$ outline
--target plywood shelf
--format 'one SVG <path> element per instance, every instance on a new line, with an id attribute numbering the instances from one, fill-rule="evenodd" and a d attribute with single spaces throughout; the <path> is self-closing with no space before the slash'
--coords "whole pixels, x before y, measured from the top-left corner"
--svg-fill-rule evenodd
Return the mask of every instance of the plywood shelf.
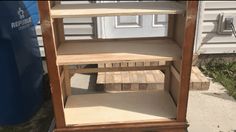
<path id="1" fill-rule="evenodd" d="M 126 123 L 134 122 L 163 121 L 173 121 L 176 117 L 176 107 L 171 98 L 168 92 L 162 91 L 158 91 L 156 92 L 139 92 L 119 93 L 113 94 L 109 93 L 101 94 L 74 95 L 68 97 L 64 111 L 65 111 L 65 115 L 66 125 L 79 125 L 84 126 L 82 125 L 103 124 Z"/>
<path id="2" fill-rule="evenodd" d="M 94 64 L 111 62 L 140 61 L 158 61 L 162 60 L 167 61 L 177 60 L 181 59 L 181 50 L 175 42 L 167 38 L 159 39 L 153 39 L 136 39 L 104 40 L 98 41 L 93 40 L 81 41 L 72 41 L 66 42 L 60 45 L 58 49 L 57 60 L 57 64 L 60 65 L 86 64 Z"/>
<path id="3" fill-rule="evenodd" d="M 83 4 L 76 4 L 72 5 L 72 4 L 57 5 L 51 9 L 51 17 L 54 18 L 78 17 L 82 17 L 82 16 L 86 17 L 103 16 L 107 16 L 128 15 L 135 15 L 156 14 L 181 14 L 185 12 L 185 7 L 184 5 L 177 2 L 168 2 L 160 1 L 158 2 L 134 2 L 114 3 L 103 3 Z"/>

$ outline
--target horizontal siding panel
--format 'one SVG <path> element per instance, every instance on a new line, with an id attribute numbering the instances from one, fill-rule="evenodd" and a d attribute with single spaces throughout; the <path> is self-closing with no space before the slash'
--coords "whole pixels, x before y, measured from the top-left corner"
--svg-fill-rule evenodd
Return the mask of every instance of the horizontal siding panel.
<path id="1" fill-rule="evenodd" d="M 65 40 L 78 40 L 89 39 L 93 39 L 93 36 L 67 36 L 66 35 Z"/>
<path id="2" fill-rule="evenodd" d="M 228 53 L 236 53 L 236 44 L 227 44 L 221 43 L 223 44 L 218 45 L 220 44 L 203 44 L 199 50 L 198 52 L 201 54 L 213 54 Z"/>
<path id="3" fill-rule="evenodd" d="M 63 22 L 67 24 L 68 23 L 78 24 L 85 23 L 91 23 L 92 25 L 92 18 L 90 17 L 83 17 L 79 18 L 65 18 L 64 17 Z"/>
<path id="4" fill-rule="evenodd" d="M 83 0 L 79 1 L 61 1 L 61 4 L 89 4 L 90 3 L 89 0 Z"/>
<path id="5" fill-rule="evenodd" d="M 236 38 L 232 35 L 219 35 L 215 33 L 203 33 L 202 36 L 202 43 L 235 43 L 236 46 Z"/>
<path id="6" fill-rule="evenodd" d="M 91 35 L 93 34 L 92 27 L 93 29 L 92 25 L 64 25 L 65 33 L 65 35 L 80 35 L 85 34 L 85 35 L 89 34 Z"/>
<path id="7" fill-rule="evenodd" d="M 45 52 L 43 47 L 41 47 L 39 48 L 41 57 L 45 57 Z"/>
<path id="8" fill-rule="evenodd" d="M 64 25 L 65 35 L 78 35 L 87 34 L 85 35 L 89 34 L 93 34 L 93 30 L 92 32 L 93 28 L 92 25 Z M 38 35 L 42 35 L 41 28 L 40 26 L 36 26 L 36 34 Z"/>
<path id="9" fill-rule="evenodd" d="M 37 37 L 39 46 L 45 46 L 43 44 L 43 40 L 41 36 L 39 36 Z"/>
<path id="10" fill-rule="evenodd" d="M 42 35 L 41 26 L 40 25 L 36 25 L 35 30 L 36 30 L 36 34 L 37 36 L 41 36 Z"/>
<path id="11" fill-rule="evenodd" d="M 232 9 L 236 9 L 236 1 L 205 1 L 205 9 L 218 9 L 216 10 L 221 9 L 226 9 L 227 7 L 227 9 L 231 8 Z"/>
<path id="12" fill-rule="evenodd" d="M 236 16 L 236 9 L 234 10 L 229 10 L 231 9 L 227 10 L 214 10 L 201 12 L 203 13 L 203 19 L 202 17 L 203 21 L 217 21 L 218 19 L 219 14 L 223 12 L 225 15 Z"/>
<path id="13" fill-rule="evenodd" d="M 78 40 L 89 39 L 93 39 L 93 38 L 92 34 L 91 36 L 66 36 L 65 39 L 68 40 Z M 43 40 L 41 36 L 40 36 L 38 37 L 37 37 L 40 48 L 41 47 L 43 46 Z"/>

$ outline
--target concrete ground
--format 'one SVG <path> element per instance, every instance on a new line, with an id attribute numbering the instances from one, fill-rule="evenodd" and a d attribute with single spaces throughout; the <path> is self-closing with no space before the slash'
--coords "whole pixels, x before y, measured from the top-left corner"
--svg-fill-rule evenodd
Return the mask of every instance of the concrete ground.
<path id="1" fill-rule="evenodd" d="M 189 97 L 188 108 L 187 119 L 190 125 L 188 129 L 189 132 L 236 132 L 236 101 L 231 97 L 227 95 L 226 90 L 223 86 L 218 83 L 215 83 L 211 82 L 209 90 L 205 91 L 190 91 Z"/>
<path id="2" fill-rule="evenodd" d="M 218 83 L 214 83 L 212 81 L 209 90 L 205 91 L 190 91 L 189 98 L 188 108 L 187 119 L 190 125 L 188 129 L 189 132 L 236 132 L 236 101 L 231 97 L 227 95 L 226 90 L 223 86 Z M 77 74 L 72 77 L 71 83 L 72 87 L 72 91 L 74 94 L 93 93 L 96 86 L 95 87 L 96 81 L 96 76 L 83 75 L 82 75 Z"/>

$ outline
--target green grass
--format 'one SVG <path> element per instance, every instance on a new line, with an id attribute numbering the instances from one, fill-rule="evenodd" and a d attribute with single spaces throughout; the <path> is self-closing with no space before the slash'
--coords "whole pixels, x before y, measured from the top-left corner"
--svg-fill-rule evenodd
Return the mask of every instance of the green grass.
<path id="1" fill-rule="evenodd" d="M 200 66 L 201 71 L 202 70 L 204 74 L 208 75 L 208 76 L 213 78 L 214 81 L 219 82 L 227 89 L 229 95 L 236 99 L 236 62 L 225 62 L 224 60 L 218 59 L 214 59 L 216 60 L 211 60 L 211 61 L 204 65 Z"/>

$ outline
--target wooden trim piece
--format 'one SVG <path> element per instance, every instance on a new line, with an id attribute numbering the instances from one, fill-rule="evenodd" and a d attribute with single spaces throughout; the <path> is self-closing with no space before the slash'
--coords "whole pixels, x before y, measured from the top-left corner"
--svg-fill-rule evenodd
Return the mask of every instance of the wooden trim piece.
<path id="1" fill-rule="evenodd" d="M 133 71 L 148 70 L 166 70 L 167 67 L 165 66 L 150 66 L 148 67 L 144 66 L 140 66 L 138 67 L 114 67 L 98 68 L 83 68 L 75 70 L 70 70 L 71 73 L 90 73 L 105 72 L 109 72 L 124 71 Z"/>
<path id="2" fill-rule="evenodd" d="M 176 69 L 175 70 L 174 66 L 171 66 L 170 69 L 173 74 L 177 80 L 179 83 L 180 81 L 180 75 Z"/>
<path id="3" fill-rule="evenodd" d="M 54 29 L 55 31 L 54 30 L 56 40 L 57 42 L 57 49 L 59 47 L 62 42 L 63 44 L 65 40 L 64 29 L 63 19 L 59 18 L 60 19 L 54 19 L 53 22 Z"/>
<path id="4" fill-rule="evenodd" d="M 171 84 L 170 79 L 171 79 L 170 75 L 171 77 L 170 68 L 172 63 L 170 62 L 166 62 L 167 67 L 165 71 L 164 69 L 165 76 L 164 83 L 164 89 L 165 91 L 169 91 L 170 89 L 170 82 Z"/>
<path id="5" fill-rule="evenodd" d="M 60 82 L 63 82 L 64 80 L 64 76 L 65 78 L 64 74 L 65 74 L 63 70 L 60 75 Z"/>
<path id="6" fill-rule="evenodd" d="M 181 76 L 180 89 L 178 97 L 177 112 L 177 120 L 180 121 L 186 121 L 187 106 L 188 102 L 189 88 L 191 71 L 192 61 L 193 51 L 194 39 L 195 35 L 196 21 L 198 6 L 198 1 L 187 1 L 187 8 L 185 24 L 184 37 L 183 44 L 182 48 L 183 46 L 182 62 L 180 76 Z"/>
<path id="7" fill-rule="evenodd" d="M 168 17 L 168 36 L 169 38 L 173 38 L 174 28 L 174 18 L 175 18 L 173 14 L 169 14 Z"/>
<path id="8" fill-rule="evenodd" d="M 71 91 L 71 87 L 70 83 L 71 85 L 70 79 L 69 66 L 63 66 L 65 75 L 65 88 L 66 96 L 70 96 L 72 94 Z"/>
<path id="9" fill-rule="evenodd" d="M 49 75 L 51 89 L 52 99 L 54 109 L 54 113 L 56 121 L 56 126 L 57 128 L 61 128 L 65 127 L 65 122 L 64 109 L 62 89 L 60 78 L 59 68 L 56 63 L 56 45 L 54 32 L 52 20 L 50 16 L 50 3 L 48 2 L 42 1 L 38 1 L 39 11 L 40 11 L 42 35 L 43 35 L 43 40 L 45 48 L 45 52 L 47 61 L 47 67 Z"/>
<path id="10" fill-rule="evenodd" d="M 123 132 L 138 131 L 153 131 L 172 132 L 184 132 L 188 126 L 189 125 L 185 122 L 168 121 L 165 121 L 161 122 L 152 122 L 134 123 L 117 124 L 103 125 L 84 126 L 79 127 L 77 126 L 69 126 L 65 128 L 63 128 L 55 129 L 55 132 L 79 132 L 77 131 L 86 132 L 97 132 L 95 131 L 102 132 L 115 132 L 120 131 L 118 132 L 125 131 Z"/>

